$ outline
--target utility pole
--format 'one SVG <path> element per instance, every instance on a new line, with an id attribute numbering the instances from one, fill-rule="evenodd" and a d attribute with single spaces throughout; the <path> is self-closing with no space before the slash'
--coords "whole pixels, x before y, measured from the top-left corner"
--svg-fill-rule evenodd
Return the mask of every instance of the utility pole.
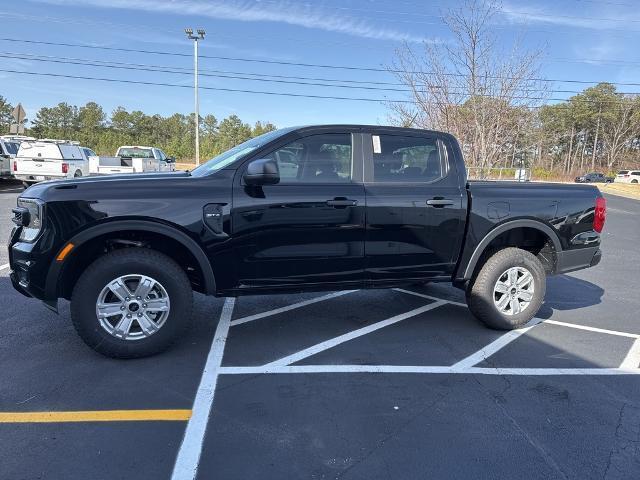
<path id="1" fill-rule="evenodd" d="M 602 110 L 602 106 L 600 105 L 598 113 L 597 123 L 594 141 L 594 143 L 592 155 L 591 170 L 593 171 L 595 170 L 595 166 L 596 152 L 599 133 L 601 116 Z"/>
<path id="2" fill-rule="evenodd" d="M 186 27 L 185 32 L 187 38 L 194 41 L 194 93 L 195 97 L 194 101 L 195 105 L 195 155 L 196 166 L 200 165 L 199 144 L 199 107 L 198 84 L 198 41 L 204 39 L 206 31 L 202 29 L 197 29 L 196 34 L 193 33 L 193 29 Z"/>

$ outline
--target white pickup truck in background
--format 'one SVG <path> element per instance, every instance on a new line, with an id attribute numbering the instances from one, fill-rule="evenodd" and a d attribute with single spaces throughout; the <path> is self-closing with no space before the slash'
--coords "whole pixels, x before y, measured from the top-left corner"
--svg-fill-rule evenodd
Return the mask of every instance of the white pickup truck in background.
<path id="1" fill-rule="evenodd" d="M 119 174 L 138 173 L 160 171 L 175 171 L 175 159 L 166 155 L 161 149 L 155 147 L 139 146 L 121 146 L 117 151 L 115 157 L 89 157 L 90 165 L 89 170 L 91 175 Z"/>
<path id="2" fill-rule="evenodd" d="M 25 187 L 38 182 L 47 180 L 71 178 L 89 175 L 89 162 L 85 149 L 76 142 L 65 140 L 41 139 L 43 140 L 30 140 L 22 141 L 16 157 L 13 161 L 13 174 L 15 178 L 22 181 Z"/>

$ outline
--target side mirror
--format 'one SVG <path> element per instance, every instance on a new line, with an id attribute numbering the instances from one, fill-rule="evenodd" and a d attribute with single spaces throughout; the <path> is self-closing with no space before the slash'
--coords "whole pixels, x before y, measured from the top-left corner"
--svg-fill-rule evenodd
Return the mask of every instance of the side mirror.
<path id="1" fill-rule="evenodd" d="M 164 160 L 168 163 L 174 163 L 176 159 L 174 158 L 176 157 L 168 157 Z"/>
<path id="2" fill-rule="evenodd" d="M 243 176 L 244 181 L 248 185 L 258 186 L 263 185 L 271 185 L 279 183 L 280 177 L 278 165 L 276 161 L 271 159 L 260 159 L 250 162 L 246 171 Z"/>

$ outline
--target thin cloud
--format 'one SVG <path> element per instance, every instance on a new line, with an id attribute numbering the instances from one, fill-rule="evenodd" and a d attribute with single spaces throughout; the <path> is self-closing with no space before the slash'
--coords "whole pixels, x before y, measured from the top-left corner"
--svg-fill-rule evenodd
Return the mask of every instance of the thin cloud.
<path id="1" fill-rule="evenodd" d="M 368 21 L 350 16 L 337 16 L 327 8 L 316 7 L 309 4 L 302 6 L 294 2 L 282 1 L 238 1 L 226 3 L 212 3 L 193 0 L 173 0 L 169 1 L 147 0 L 35 0 L 45 3 L 67 6 L 90 6 L 103 8 L 137 10 L 158 13 L 170 13 L 174 15 L 188 15 L 218 19 L 251 22 L 274 22 L 371 39 L 396 41 L 421 42 L 434 40 L 402 31 L 377 26 Z"/>
<path id="2" fill-rule="evenodd" d="M 530 4 L 525 6 L 524 9 L 504 2 L 501 8 L 501 13 L 508 22 L 522 24 L 540 24 L 597 30 L 610 30 L 613 28 L 629 27 L 638 28 L 637 19 L 627 17 L 618 21 L 616 16 L 614 20 L 606 18 L 598 18 L 593 14 L 594 18 L 584 17 L 572 14 L 555 14 L 546 9 L 541 9 Z"/>

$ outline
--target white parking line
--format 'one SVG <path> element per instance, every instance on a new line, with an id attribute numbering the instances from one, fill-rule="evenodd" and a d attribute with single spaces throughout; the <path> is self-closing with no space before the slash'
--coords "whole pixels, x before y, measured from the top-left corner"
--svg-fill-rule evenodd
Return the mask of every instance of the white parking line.
<path id="1" fill-rule="evenodd" d="M 640 339 L 636 339 L 628 353 L 620 366 L 621 369 L 640 369 Z"/>
<path id="2" fill-rule="evenodd" d="M 0 265 L 0 271 L 5 269 L 8 268 L 9 268 L 10 264 L 8 263 L 6 264 Z"/>
<path id="3" fill-rule="evenodd" d="M 249 316 L 240 318 L 232 321 L 230 325 L 235 326 L 270 316 L 278 314 L 326 300 L 334 298 L 358 291 L 356 290 L 347 290 L 329 294 L 311 299 L 299 302 L 286 306 Z"/>
<path id="4" fill-rule="evenodd" d="M 283 366 L 291 364 L 318 353 L 353 339 L 409 318 L 439 307 L 445 305 L 446 301 L 438 301 L 375 323 L 320 343 L 265 365 L 265 367 L 278 366 Z"/>
<path id="5" fill-rule="evenodd" d="M 572 375 L 640 375 L 640 369 L 612 368 L 492 368 L 471 367 L 464 369 L 455 369 L 450 366 L 413 366 L 391 365 L 289 365 L 285 366 L 259 366 L 237 367 L 221 367 L 219 373 L 228 375 L 283 374 L 345 373 L 391 373 L 436 374 L 468 374 L 491 375 L 531 376 Z"/>
<path id="6" fill-rule="evenodd" d="M 450 304 L 467 308 L 467 306 L 465 303 L 449 300 L 444 299 L 428 295 L 412 291 L 400 288 L 394 288 L 393 290 L 403 293 L 412 295 L 435 301 L 443 301 Z"/>
<path id="7" fill-rule="evenodd" d="M 189 419 L 174 467 L 171 480 L 192 480 L 196 478 L 200 458 L 205 437 L 206 430 L 213 403 L 217 380 L 219 373 L 232 314 L 236 298 L 226 298 L 202 375 L 201 380 L 194 401 L 191 418 Z"/>
<path id="8" fill-rule="evenodd" d="M 546 320 L 545 323 L 577 329 L 600 333 L 631 338 L 640 338 L 640 334 L 636 334 L 593 327 L 577 324 L 563 322 L 559 321 L 551 320 Z"/>
<path id="9" fill-rule="evenodd" d="M 494 354 L 541 322 L 542 320 L 534 317 L 525 327 L 510 331 L 501 336 L 475 353 L 459 361 L 451 367 L 455 370 L 464 370 L 477 364 Z"/>

